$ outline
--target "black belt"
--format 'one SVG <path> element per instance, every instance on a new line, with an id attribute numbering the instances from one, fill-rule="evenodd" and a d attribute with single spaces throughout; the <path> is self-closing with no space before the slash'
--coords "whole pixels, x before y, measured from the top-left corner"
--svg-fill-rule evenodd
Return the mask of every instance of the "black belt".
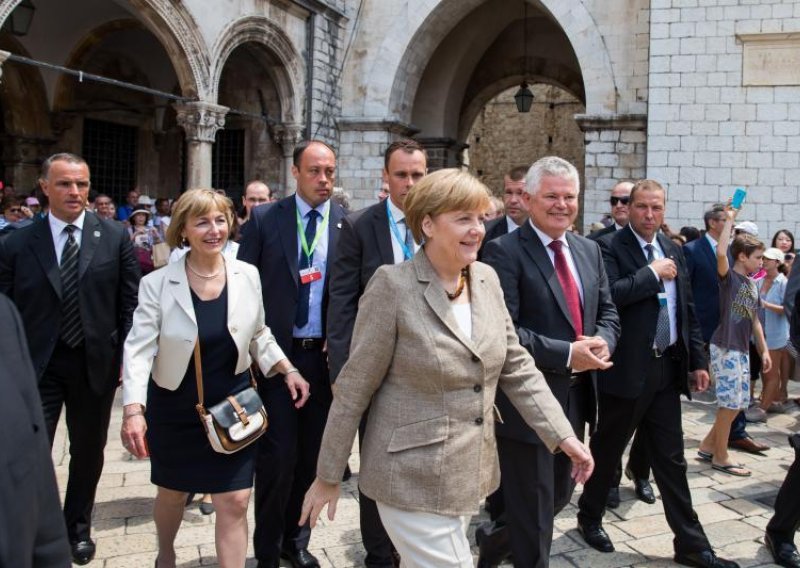
<path id="1" fill-rule="evenodd" d="M 662 353 L 659 353 L 656 348 L 652 348 L 652 356 L 657 359 L 667 356 L 673 358 L 678 357 L 677 346 L 677 342 L 667 347 Z"/>
<path id="2" fill-rule="evenodd" d="M 570 385 L 571 387 L 579 384 L 590 377 L 590 374 L 587 372 L 581 372 L 583 373 L 578 373 L 570 375 Z"/>
<path id="3" fill-rule="evenodd" d="M 324 340 L 321 338 L 293 338 L 292 343 L 293 347 L 298 349 L 305 350 L 319 350 L 323 348 L 324 344 Z"/>

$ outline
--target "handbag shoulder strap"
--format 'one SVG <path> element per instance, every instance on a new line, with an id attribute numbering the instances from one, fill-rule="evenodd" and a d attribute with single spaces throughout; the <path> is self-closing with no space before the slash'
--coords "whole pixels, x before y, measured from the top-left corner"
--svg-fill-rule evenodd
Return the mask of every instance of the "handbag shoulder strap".
<path id="1" fill-rule="evenodd" d="M 205 414 L 204 399 L 201 358 L 199 340 L 199 335 L 194 346 L 194 362 L 198 396 L 197 410 L 203 414 Z"/>

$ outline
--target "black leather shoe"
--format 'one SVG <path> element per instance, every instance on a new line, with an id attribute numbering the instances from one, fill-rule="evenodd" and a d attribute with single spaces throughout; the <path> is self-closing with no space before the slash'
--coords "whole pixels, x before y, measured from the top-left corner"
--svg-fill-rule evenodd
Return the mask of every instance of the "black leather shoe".
<path id="1" fill-rule="evenodd" d="M 626 477 L 634 482 L 635 492 L 638 499 L 648 504 L 655 504 L 656 498 L 653 489 L 648 479 L 636 478 L 635 479 L 630 468 L 626 467 L 625 472 Z"/>
<path id="2" fill-rule="evenodd" d="M 259 560 L 257 564 L 257 568 L 279 568 L 280 565 L 280 561 L 269 561 Z"/>
<path id="3" fill-rule="evenodd" d="M 283 551 L 281 557 L 289 561 L 293 568 L 320 568 L 320 564 L 316 557 L 311 554 L 307 549 L 303 548 L 294 551 Z"/>
<path id="4" fill-rule="evenodd" d="M 772 555 L 776 565 L 791 568 L 800 568 L 800 555 L 795 545 L 790 542 L 784 542 L 774 539 L 768 532 L 765 537 L 765 545 Z"/>
<path id="5" fill-rule="evenodd" d="M 603 528 L 601 523 L 584 523 L 578 522 L 578 529 L 587 544 L 598 551 L 606 553 L 614 552 L 615 548 L 609 536 Z"/>
<path id="6" fill-rule="evenodd" d="M 606 508 L 615 509 L 620 505 L 620 496 L 618 487 L 613 487 L 609 490 L 606 504 Z"/>
<path id="7" fill-rule="evenodd" d="M 510 537 L 506 524 L 494 521 L 481 524 L 476 530 L 475 538 L 479 548 L 478 568 L 493 568 L 503 562 L 511 554 L 510 543 Z"/>
<path id="8" fill-rule="evenodd" d="M 675 554 L 674 560 L 677 564 L 700 568 L 740 568 L 738 563 L 717 557 L 713 550 L 709 549 L 707 550 L 683 554 Z"/>
<path id="9" fill-rule="evenodd" d="M 95 543 L 90 539 L 88 540 L 79 541 L 71 543 L 71 552 L 73 563 L 80 565 L 85 565 L 92 561 L 95 555 L 96 549 Z"/>

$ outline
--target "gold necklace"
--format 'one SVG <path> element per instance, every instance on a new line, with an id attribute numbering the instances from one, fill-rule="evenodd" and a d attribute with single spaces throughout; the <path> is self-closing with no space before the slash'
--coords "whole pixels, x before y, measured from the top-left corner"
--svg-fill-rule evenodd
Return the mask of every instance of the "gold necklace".
<path id="1" fill-rule="evenodd" d="M 223 267 L 213 274 L 209 275 L 205 275 L 198 272 L 193 268 L 187 258 L 186 265 L 189 269 L 191 273 L 200 278 L 206 280 L 210 280 L 215 278 L 219 276 L 223 272 L 224 268 L 224 263 Z"/>
<path id="2" fill-rule="evenodd" d="M 461 269 L 458 281 L 455 291 L 451 293 L 446 290 L 444 290 L 449 300 L 454 300 L 459 297 L 462 293 L 466 285 L 469 280 L 469 267 L 465 267 Z"/>

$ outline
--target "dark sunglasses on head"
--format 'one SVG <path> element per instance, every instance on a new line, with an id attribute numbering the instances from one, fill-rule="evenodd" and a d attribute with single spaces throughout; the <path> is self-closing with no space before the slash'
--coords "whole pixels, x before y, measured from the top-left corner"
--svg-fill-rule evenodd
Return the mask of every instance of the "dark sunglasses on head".
<path id="1" fill-rule="evenodd" d="M 611 197 L 610 198 L 610 202 L 612 206 L 616 206 L 619 202 L 623 205 L 628 205 L 631 198 L 627 197 L 617 197 L 613 196 Z"/>

